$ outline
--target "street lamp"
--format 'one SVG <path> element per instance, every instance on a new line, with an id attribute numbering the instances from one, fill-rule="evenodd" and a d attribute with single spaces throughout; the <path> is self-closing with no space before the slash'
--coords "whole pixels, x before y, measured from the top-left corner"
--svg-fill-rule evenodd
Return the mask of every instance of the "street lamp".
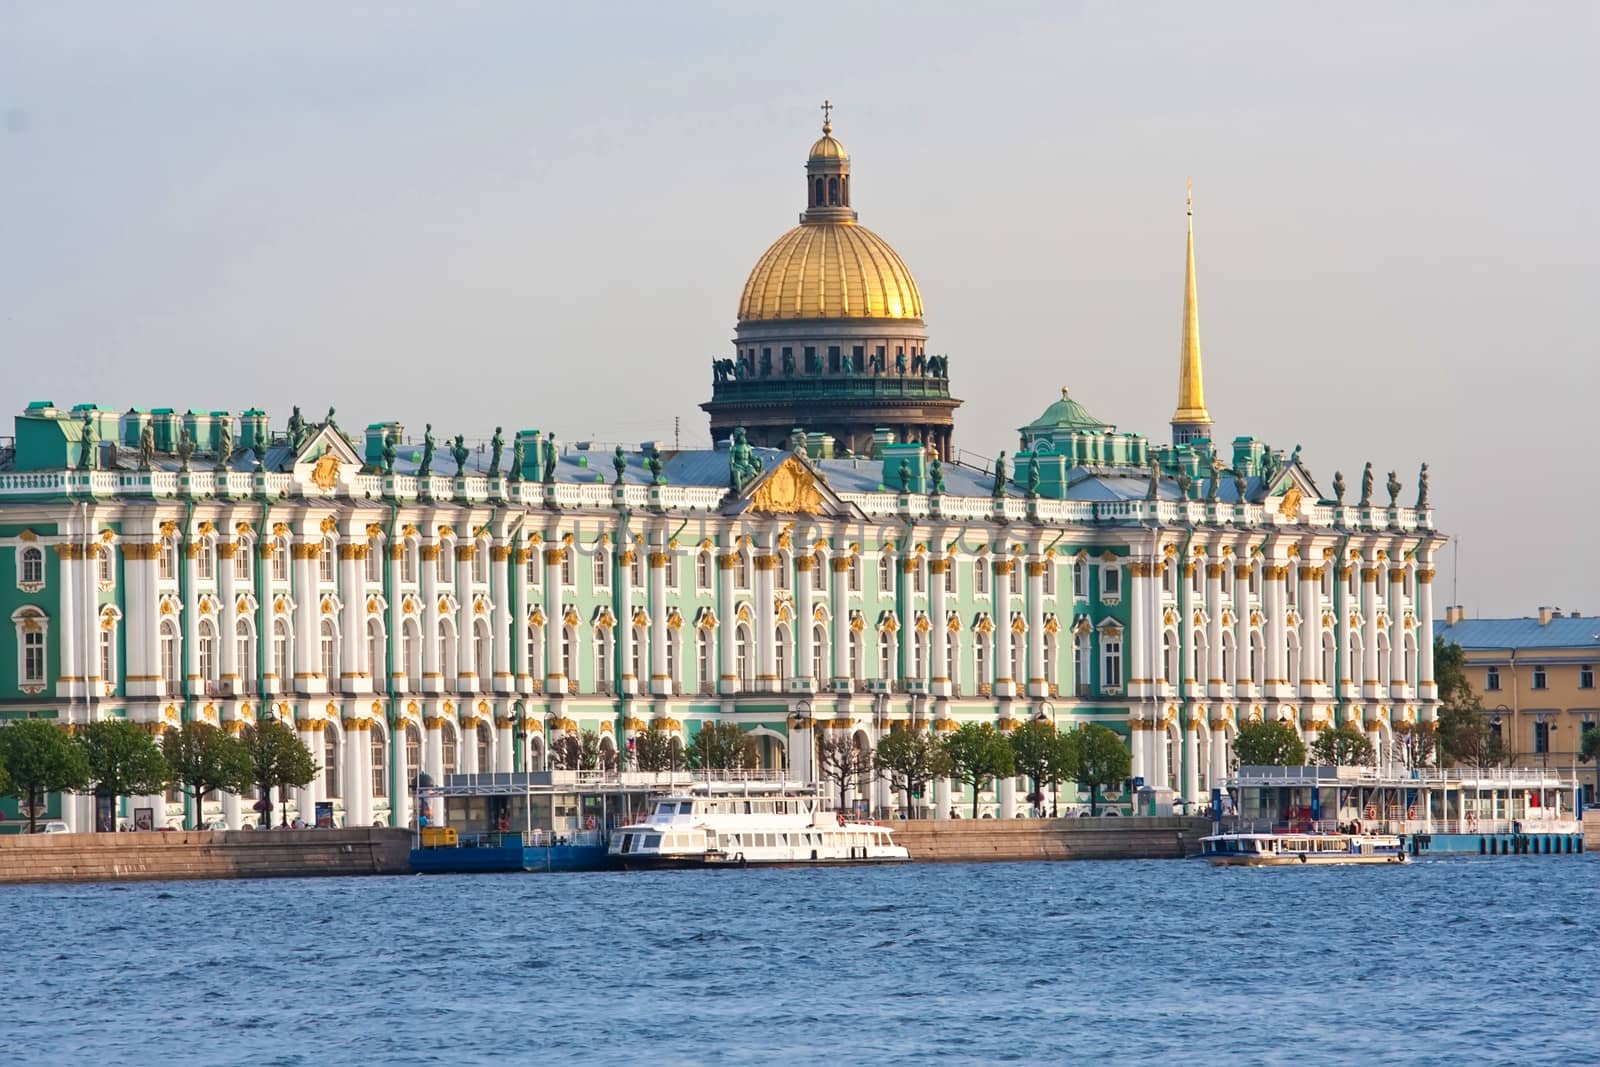
<path id="1" fill-rule="evenodd" d="M 1502 703 L 1496 706 L 1490 719 L 1490 724 L 1494 731 L 1494 735 L 1499 741 L 1501 754 L 1506 753 L 1506 746 L 1501 732 L 1504 716 L 1510 713 L 1510 708 Z"/>
<path id="2" fill-rule="evenodd" d="M 813 707 L 812 703 L 806 698 L 800 698 L 793 706 L 791 726 L 793 727 L 802 720 L 807 723 L 807 729 L 811 728 L 811 715 Z M 810 751 L 811 777 L 815 780 L 815 769 L 816 755 L 814 739 Z"/>
<path id="3" fill-rule="evenodd" d="M 1055 707 L 1052 702 L 1047 699 L 1041 699 L 1032 720 L 1036 723 L 1055 725 L 1054 715 Z M 1050 788 L 1051 809 L 1055 810 L 1058 788 L 1058 782 L 1052 781 L 1048 783 L 1041 783 L 1041 787 L 1038 791 L 1037 812 L 1040 817 L 1044 817 L 1046 809 L 1044 804 L 1045 796 L 1042 786 L 1048 784 Z"/>

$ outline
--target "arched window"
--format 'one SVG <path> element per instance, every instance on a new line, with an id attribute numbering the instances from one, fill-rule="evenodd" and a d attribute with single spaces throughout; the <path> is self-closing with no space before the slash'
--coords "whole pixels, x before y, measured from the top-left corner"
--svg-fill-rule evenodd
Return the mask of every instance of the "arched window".
<path id="1" fill-rule="evenodd" d="M 422 739 L 420 729 L 413 723 L 407 722 L 405 726 L 405 735 L 404 739 L 407 771 L 413 782 L 421 769 L 421 759 Z"/>
<path id="2" fill-rule="evenodd" d="M 576 656 L 577 636 L 576 628 L 571 626 L 561 626 L 561 640 L 560 657 L 563 676 L 568 680 L 574 682 L 578 680 Z"/>
<path id="3" fill-rule="evenodd" d="M 529 621 L 526 627 L 526 637 L 527 669 L 530 675 L 543 678 L 545 668 L 543 656 L 544 628 Z"/>
<path id="4" fill-rule="evenodd" d="M 332 800 L 341 797 L 339 765 L 339 737 L 336 728 L 330 723 L 325 723 L 323 729 L 323 765 L 324 795 Z"/>
<path id="5" fill-rule="evenodd" d="M 1170 629 L 1165 629 L 1162 636 L 1164 682 L 1169 685 L 1177 685 L 1180 678 L 1179 650 L 1176 633 Z"/>
<path id="6" fill-rule="evenodd" d="M 681 680 L 682 676 L 681 661 L 681 631 L 674 627 L 670 627 L 666 630 L 667 656 L 667 672 L 670 677 L 670 692 L 681 692 Z"/>
<path id="7" fill-rule="evenodd" d="M 1392 667 L 1390 654 L 1391 650 L 1388 635 L 1380 630 L 1377 638 L 1378 652 L 1378 684 L 1386 687 L 1392 684 Z"/>
<path id="8" fill-rule="evenodd" d="M 827 193 L 829 206 L 837 206 L 839 203 L 839 183 L 837 177 L 829 177 L 827 181 Z"/>
<path id="9" fill-rule="evenodd" d="M 274 582 L 285 583 L 289 581 L 289 566 L 290 558 L 288 540 L 283 537 L 276 537 L 271 544 L 271 577 Z"/>
<path id="10" fill-rule="evenodd" d="M 253 544 L 248 540 L 243 539 L 237 543 L 233 557 L 234 576 L 236 581 L 247 582 L 252 579 L 252 560 L 254 553 Z"/>
<path id="11" fill-rule="evenodd" d="M 408 619 L 402 623 L 401 669 L 406 676 L 407 688 L 413 691 L 419 688 L 422 675 L 420 629 L 415 619 Z"/>
<path id="12" fill-rule="evenodd" d="M 336 582 L 336 570 L 337 548 L 335 541 L 330 537 L 325 537 L 319 547 L 318 563 L 319 581 L 324 584 L 332 584 Z"/>
<path id="13" fill-rule="evenodd" d="M 945 665 L 946 677 L 952 684 L 957 695 L 960 695 L 960 672 L 959 668 L 961 652 L 961 632 L 949 632 L 947 640 L 947 661 Z"/>
<path id="14" fill-rule="evenodd" d="M 419 557 L 419 545 L 415 539 L 405 541 L 401 557 L 400 580 L 405 583 L 416 583 L 418 579 Z"/>
<path id="15" fill-rule="evenodd" d="M 1297 633 L 1291 630 L 1286 634 L 1287 658 L 1287 682 L 1292 686 L 1298 687 L 1301 683 L 1300 643 Z"/>
<path id="16" fill-rule="evenodd" d="M 894 558 L 889 553 L 885 553 L 879 557 L 878 568 L 878 592 L 882 595 L 892 595 L 894 591 Z"/>
<path id="17" fill-rule="evenodd" d="M 892 680 L 895 675 L 896 634 L 888 629 L 884 628 L 879 630 L 878 639 L 878 678 L 882 680 Z"/>
<path id="18" fill-rule="evenodd" d="M 179 656 L 180 650 L 180 639 L 177 625 L 169 619 L 161 623 L 159 636 L 162 678 L 171 693 L 181 681 Z"/>
<path id="19" fill-rule="evenodd" d="M 365 579 L 368 584 L 376 585 L 382 583 L 383 544 L 378 538 L 374 537 L 367 542 L 364 560 L 364 569 Z"/>
<path id="20" fill-rule="evenodd" d="M 792 674 L 793 666 L 790 660 L 792 653 L 789 628 L 785 625 L 778 625 L 775 632 L 775 645 L 777 665 L 777 676 L 780 682 L 786 682 Z"/>
<path id="21" fill-rule="evenodd" d="M 1412 633 L 1408 632 L 1403 636 L 1403 668 L 1404 676 L 1401 681 L 1407 685 L 1417 685 L 1417 648 L 1416 641 Z"/>
<path id="22" fill-rule="evenodd" d="M 1364 681 L 1364 648 L 1362 639 L 1358 633 L 1352 632 L 1350 636 L 1350 652 L 1346 669 L 1350 680 L 1356 687 L 1360 687 Z"/>
<path id="23" fill-rule="evenodd" d="M 1236 669 L 1236 658 L 1233 635 L 1225 630 L 1222 636 L 1222 677 L 1225 684 L 1232 685 L 1237 684 Z"/>
<path id="24" fill-rule="evenodd" d="M 41 549 L 29 546 L 23 549 L 21 553 L 20 572 L 20 580 L 24 585 L 33 586 L 42 586 L 44 579 L 43 554 Z M 163 554 L 166 550 L 166 543 L 163 541 Z"/>
<path id="25" fill-rule="evenodd" d="M 813 627 L 812 643 L 812 662 L 811 667 L 813 679 L 820 684 L 829 678 L 828 663 L 828 634 L 827 627 L 816 623 Z"/>
<path id="26" fill-rule="evenodd" d="M 1200 685 L 1205 685 L 1209 682 L 1208 671 L 1208 663 L 1209 647 L 1204 632 L 1197 629 L 1192 632 L 1190 662 L 1191 666 L 1189 678 L 1193 682 Z"/>
<path id="27" fill-rule="evenodd" d="M 455 724 L 447 719 L 442 723 L 441 736 L 442 773 L 447 776 L 457 773 L 458 763 L 458 739 Z"/>
<path id="28" fill-rule="evenodd" d="M 1251 630 L 1249 638 L 1249 676 L 1247 680 L 1257 685 L 1261 684 L 1263 680 L 1263 647 L 1262 638 L 1259 630 Z"/>
<path id="29" fill-rule="evenodd" d="M 645 566 L 645 553 L 641 551 L 634 551 L 630 564 L 630 582 L 635 589 L 642 589 L 646 587 Z"/>
<path id="30" fill-rule="evenodd" d="M 712 632 L 709 628 L 697 627 L 695 640 L 696 652 L 696 667 L 697 681 L 700 693 L 709 693 L 714 691 L 716 679 L 713 674 L 712 645 Z"/>
<path id="31" fill-rule="evenodd" d="M 453 585 L 453 569 L 452 562 L 454 555 L 454 546 L 450 541 L 441 539 L 436 546 L 437 554 L 434 559 L 435 567 L 435 580 L 440 585 Z"/>
<path id="32" fill-rule="evenodd" d="M 975 595 L 984 596 L 989 595 L 990 585 L 990 564 L 987 557 L 981 557 L 973 562 L 973 591 Z"/>
<path id="33" fill-rule="evenodd" d="M 750 630 L 742 624 L 735 629 L 735 650 L 736 672 L 743 689 L 749 689 L 753 680 L 753 650 Z"/>
<path id="34" fill-rule="evenodd" d="M 337 632 L 332 619 L 324 619 L 319 625 L 320 672 L 330 688 L 334 687 L 339 677 Z"/>
<path id="35" fill-rule="evenodd" d="M 217 683 L 219 672 L 216 628 L 210 618 L 202 618 L 197 627 L 197 651 L 199 663 L 198 669 L 201 677 L 208 690 Z"/>
<path id="36" fill-rule="evenodd" d="M 849 562 L 847 592 L 858 593 L 862 591 L 862 563 L 859 555 L 851 555 Z"/>
<path id="37" fill-rule="evenodd" d="M 813 201 L 814 206 L 822 206 L 825 202 L 825 184 L 823 178 L 819 177 L 815 179 Z"/>
<path id="38" fill-rule="evenodd" d="M 575 566 L 572 549 L 566 549 L 561 552 L 560 568 L 561 582 L 564 587 L 575 587 Z"/>
<path id="39" fill-rule="evenodd" d="M 477 766 L 479 774 L 492 773 L 493 769 L 492 749 L 493 739 L 491 727 L 487 722 L 480 720 L 476 727 Z"/>
<path id="40" fill-rule="evenodd" d="M 215 576 L 216 549 L 213 541 L 209 538 L 202 538 L 196 545 L 196 574 L 198 579 L 204 581 L 212 581 Z"/>
<path id="41" fill-rule="evenodd" d="M 695 581 L 697 591 L 702 592 L 709 591 L 712 587 L 713 560 L 710 551 L 703 550 L 697 554 L 696 560 Z"/>
<path id="42" fill-rule="evenodd" d="M 924 680 L 928 678 L 930 665 L 929 652 L 930 639 L 928 633 L 917 631 L 914 634 L 912 647 L 913 659 L 911 666 L 911 677 Z"/>
<path id="43" fill-rule="evenodd" d="M 853 680 L 859 681 L 863 677 L 864 644 L 862 634 L 852 630 L 850 634 L 849 645 L 849 677 Z"/>
<path id="44" fill-rule="evenodd" d="M 1047 631 L 1044 635 L 1043 642 L 1044 666 L 1044 676 L 1048 686 L 1058 686 L 1060 681 L 1057 670 L 1057 637 Z"/>
<path id="45" fill-rule="evenodd" d="M 646 627 L 635 626 L 632 631 L 631 661 L 629 667 L 630 673 L 643 683 L 648 682 L 650 673 L 647 667 L 647 658 L 649 650 L 649 631 Z"/>
<path id="46" fill-rule="evenodd" d="M 367 624 L 367 648 L 368 670 L 376 691 L 386 693 L 389 689 L 389 673 L 386 650 L 386 637 L 382 620 L 376 616 L 371 616 Z"/>
<path id="47" fill-rule="evenodd" d="M 177 576 L 177 546 L 176 539 L 172 537 L 162 538 L 158 559 L 158 579 L 165 581 L 175 581 Z"/>
<path id="48" fill-rule="evenodd" d="M 1337 668 L 1336 643 L 1334 636 L 1331 632 L 1324 632 L 1322 639 L 1322 683 L 1330 685 L 1335 684 Z"/>
<path id="49" fill-rule="evenodd" d="M 292 645 L 289 624 L 284 618 L 278 618 L 273 622 L 272 641 L 272 654 L 273 674 L 281 687 L 287 687 L 292 681 Z"/>
<path id="50" fill-rule="evenodd" d="M 473 672 L 476 676 L 480 687 L 487 685 L 493 674 L 492 647 L 491 632 L 487 622 L 480 620 L 474 627 L 473 639 L 474 663 Z"/>
<path id="51" fill-rule="evenodd" d="M 737 554 L 736 559 L 735 586 L 741 590 L 748 590 L 751 585 L 751 571 L 750 556 L 748 550 L 740 550 Z"/>
<path id="52" fill-rule="evenodd" d="M 371 785 L 372 796 L 376 799 L 388 797 L 388 747 L 382 729 L 375 724 L 370 732 L 370 761 L 372 770 Z"/>
<path id="53" fill-rule="evenodd" d="M 1025 682 L 1028 676 L 1026 661 L 1026 636 L 1024 632 L 1013 631 L 1010 636 L 1010 651 L 1011 667 L 1010 672 L 1012 680 L 1020 684 Z"/>
<path id="54" fill-rule="evenodd" d="M 598 548 L 592 558 L 592 582 L 595 589 L 603 589 L 610 586 L 610 555 L 605 548 Z"/>
<path id="55" fill-rule="evenodd" d="M 482 585 L 488 583 L 489 545 L 485 542 L 480 542 L 475 545 L 471 568 L 472 582 Z"/>
<path id="56" fill-rule="evenodd" d="M 613 629 L 609 627 L 596 626 L 595 631 L 594 647 L 595 653 L 595 670 L 594 675 L 597 692 L 607 693 L 612 691 L 612 667 L 615 653 Z"/>
<path id="57" fill-rule="evenodd" d="M 1073 646 L 1073 670 L 1076 690 L 1079 695 L 1086 695 L 1090 686 L 1090 634 L 1079 634 L 1074 637 Z"/>
<path id="58" fill-rule="evenodd" d="M 990 649 L 989 645 L 990 635 L 975 631 L 973 635 L 975 684 L 980 687 L 989 684 L 992 680 L 990 665 Z"/>

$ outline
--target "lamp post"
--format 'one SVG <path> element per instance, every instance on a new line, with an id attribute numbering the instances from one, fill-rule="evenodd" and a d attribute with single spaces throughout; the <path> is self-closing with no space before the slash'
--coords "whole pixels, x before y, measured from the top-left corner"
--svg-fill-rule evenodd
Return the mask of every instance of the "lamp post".
<path id="1" fill-rule="evenodd" d="M 1494 731 L 1494 736 L 1500 740 L 1500 755 L 1504 756 L 1507 750 L 1501 731 L 1505 716 L 1510 713 L 1510 708 L 1502 703 L 1495 706 L 1489 721 Z"/>
<path id="2" fill-rule="evenodd" d="M 793 704 L 792 717 L 792 722 L 798 722 L 803 720 L 808 724 L 805 728 L 812 731 L 811 754 L 809 772 L 814 783 L 816 776 L 816 759 L 815 732 L 811 717 L 813 706 L 808 699 L 802 698 Z"/>
<path id="3" fill-rule="evenodd" d="M 1054 729 L 1059 730 L 1055 723 L 1055 707 L 1052 702 L 1047 699 L 1041 699 L 1037 705 L 1037 709 L 1033 717 L 1033 722 L 1050 724 Z M 1042 787 L 1045 783 L 1041 783 L 1037 808 L 1039 817 L 1044 817 L 1046 810 L 1053 811 L 1057 808 L 1058 781 L 1052 779 L 1048 784 L 1050 788 L 1050 808 L 1046 809 L 1044 791 Z"/>

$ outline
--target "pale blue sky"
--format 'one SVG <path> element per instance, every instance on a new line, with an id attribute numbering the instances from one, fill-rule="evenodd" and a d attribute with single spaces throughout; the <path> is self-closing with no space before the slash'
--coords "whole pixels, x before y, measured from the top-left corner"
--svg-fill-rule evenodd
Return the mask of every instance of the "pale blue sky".
<path id="1" fill-rule="evenodd" d="M 1593 5 L 1173 4 L 536 5 L 529 3 L 42 4 L 7 1 L 0 8 L 0 343 L 8 401 L 223 408 L 338 407 L 345 426 L 392 418 L 472 437 L 500 424 L 610 440 L 668 437 L 678 415 L 687 441 L 705 441 L 710 358 L 728 354 L 736 300 L 748 269 L 802 207 L 801 167 L 826 95 L 851 158 L 860 217 L 901 250 L 923 289 L 933 351 L 950 354 L 959 447 L 993 454 L 1065 384 L 1100 417 L 1161 438 L 1174 402 L 1182 274 L 1184 177 L 1193 174 L 1208 400 L 1221 438 L 1250 433 L 1303 453 L 1326 487 L 1334 469 L 1397 469 L 1412 496 L 1418 462 L 1430 460 L 1440 523 L 1462 539 L 1460 598 L 1473 613 L 1530 613 L 1539 603 L 1600 611 L 1600 572 L 1587 559 L 1600 509 L 1591 490 L 1597 163 L 1594 102 L 1600 95 L 1600 20 Z"/>

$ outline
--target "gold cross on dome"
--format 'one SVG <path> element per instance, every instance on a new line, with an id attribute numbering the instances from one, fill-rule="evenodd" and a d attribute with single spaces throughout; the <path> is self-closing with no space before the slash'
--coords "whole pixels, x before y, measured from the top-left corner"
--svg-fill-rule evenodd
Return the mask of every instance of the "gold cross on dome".
<path id="1" fill-rule="evenodd" d="M 833 106 L 829 100 L 826 99 L 820 109 L 824 111 L 824 132 L 828 131 L 831 127 L 831 111 Z"/>

